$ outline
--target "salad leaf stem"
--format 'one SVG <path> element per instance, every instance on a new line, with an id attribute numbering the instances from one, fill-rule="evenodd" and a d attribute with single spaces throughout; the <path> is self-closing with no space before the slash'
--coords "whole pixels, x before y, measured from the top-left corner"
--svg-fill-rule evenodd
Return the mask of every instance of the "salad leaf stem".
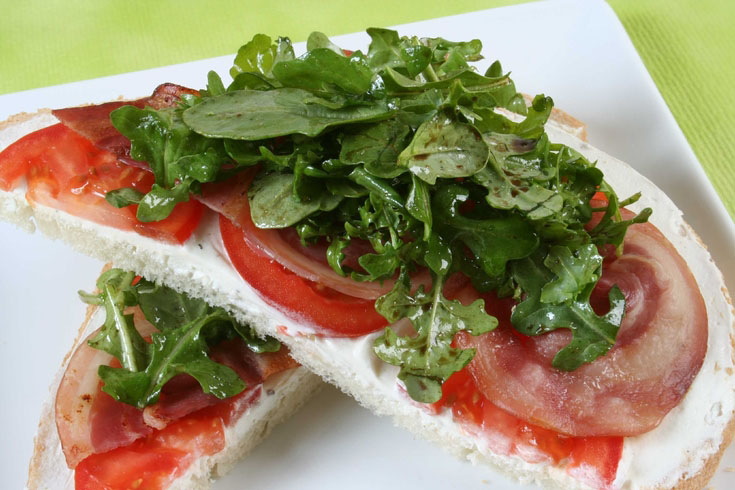
<path id="1" fill-rule="evenodd" d="M 121 308 L 116 303 L 114 297 L 120 295 L 114 292 L 108 284 L 105 289 L 105 306 L 108 312 L 112 311 L 114 324 L 120 339 L 121 355 L 121 363 L 123 367 L 131 371 L 135 372 L 139 371 L 138 363 L 135 357 L 132 339 L 129 330 L 128 324 L 123 315 Z"/>

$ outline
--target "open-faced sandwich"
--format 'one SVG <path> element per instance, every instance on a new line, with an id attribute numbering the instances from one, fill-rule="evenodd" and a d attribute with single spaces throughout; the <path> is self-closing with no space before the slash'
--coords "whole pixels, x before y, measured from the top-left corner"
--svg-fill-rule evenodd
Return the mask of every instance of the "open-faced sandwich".
<path id="1" fill-rule="evenodd" d="M 251 328 L 236 321 L 226 311 L 118 269 L 107 269 L 99 278 L 95 294 L 81 293 L 90 306 L 73 347 L 58 374 L 42 414 L 29 471 L 28 489 L 141 489 L 208 488 L 212 480 L 226 473 L 277 425 L 299 408 L 321 384 L 318 378 L 301 367 L 289 356 L 288 349 L 272 338 L 260 339 Z"/>
<path id="2" fill-rule="evenodd" d="M 305 54 L 297 58 L 288 39 L 257 35 L 237 53 L 228 86 L 212 71 L 203 91 L 165 84 L 145 99 L 45 112 L 11 119 L 0 131 L 0 208 L 4 218 L 25 225 L 31 216 L 39 229 L 88 253 L 222 308 L 263 335 L 280 339 L 298 362 L 340 387 L 364 405 L 454 453 L 531 482 L 565 488 L 686 488 L 703 486 L 714 471 L 733 431 L 733 308 L 720 272 L 673 202 L 634 169 L 585 143 L 582 125 L 554 109 L 551 97 L 523 98 L 497 61 L 481 75 L 469 64 L 480 59 L 480 41 L 451 42 L 441 38 L 401 38 L 394 30 L 370 29 L 371 42 L 366 51 L 344 51 L 320 33 L 311 34 Z"/>

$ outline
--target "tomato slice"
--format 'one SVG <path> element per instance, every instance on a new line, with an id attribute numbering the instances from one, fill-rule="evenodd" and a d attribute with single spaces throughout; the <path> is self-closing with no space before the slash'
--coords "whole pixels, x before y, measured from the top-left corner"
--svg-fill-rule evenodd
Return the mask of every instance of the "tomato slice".
<path id="1" fill-rule="evenodd" d="M 430 407 L 434 413 L 440 413 L 445 409 L 450 409 L 455 420 L 483 438 L 494 452 L 506 455 L 516 455 L 530 463 L 549 463 L 562 466 L 569 474 L 595 488 L 609 488 L 614 480 L 622 453 L 623 437 L 570 437 L 536 425 L 528 423 L 496 406 L 481 393 L 468 369 L 463 369 L 450 377 L 443 385 L 443 396 L 441 400 Z"/>
<path id="2" fill-rule="evenodd" d="M 63 137 L 66 129 L 58 124 L 34 132 L 24 136 L 0 152 L 0 190 L 10 191 L 18 186 L 22 178 L 28 174 L 33 162 L 37 162 L 54 144 L 58 140 Z"/>
<path id="3" fill-rule="evenodd" d="M 90 455 L 77 466 L 75 473 L 76 490 L 119 490 L 136 488 L 153 490 L 165 488 L 186 470 L 197 457 L 218 453 L 225 447 L 224 425 L 221 418 L 208 416 L 190 416 L 126 447 L 119 448 L 106 453 Z"/>
<path id="4" fill-rule="evenodd" d="M 246 239 L 251 248 L 277 261 L 285 268 L 308 281 L 315 282 L 326 288 L 338 291 L 348 296 L 370 300 L 374 300 L 387 293 L 393 288 L 394 280 L 357 282 L 350 277 L 343 277 L 336 273 L 326 261 L 327 241 L 303 247 L 294 228 L 276 229 L 267 229 L 257 228 L 252 222 L 247 192 L 258 168 L 252 168 L 224 182 L 209 183 L 202 187 L 202 195 L 197 198 L 212 210 L 219 213 L 244 230 Z M 368 241 L 354 239 L 342 253 L 346 255 L 343 265 L 359 270 L 358 257 L 374 250 Z M 423 268 L 411 277 L 417 288 L 419 284 L 430 285 L 431 277 L 428 269 Z"/>
<path id="5" fill-rule="evenodd" d="M 97 148 L 88 140 L 60 123 L 27 135 L 0 153 L 0 189 L 10 191 L 18 185 L 22 177 L 26 175 L 28 186 L 27 199 L 32 203 L 45 205 L 94 222 L 120 229 L 134 231 L 142 235 L 173 243 L 184 243 L 197 227 L 205 209 L 202 204 L 194 200 L 179 204 L 168 218 L 159 222 L 143 223 L 136 219 L 136 205 L 118 209 L 106 202 L 104 197 L 107 192 L 122 187 L 132 187 L 144 192 L 149 191 L 155 179 L 150 172 L 123 164 L 112 153 Z"/>
<path id="6" fill-rule="evenodd" d="M 325 334 L 333 336 L 354 337 L 373 332 L 386 326 L 388 322 L 375 310 L 374 301 L 349 296 L 300 277 L 286 269 L 277 262 L 250 248 L 246 241 L 244 231 L 224 216 L 220 216 L 220 228 L 223 241 L 231 262 L 243 278 L 260 293 L 264 299 L 296 320 L 305 320 L 325 330 Z"/>

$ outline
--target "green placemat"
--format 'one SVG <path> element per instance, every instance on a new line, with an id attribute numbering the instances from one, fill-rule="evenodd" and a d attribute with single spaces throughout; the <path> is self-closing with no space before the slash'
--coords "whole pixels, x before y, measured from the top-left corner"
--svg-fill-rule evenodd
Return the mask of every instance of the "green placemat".
<path id="1" fill-rule="evenodd" d="M 0 17 L 0 94 L 227 54 L 256 32 L 287 33 L 295 40 L 302 40 L 314 29 L 336 34 L 358 31 L 373 25 L 391 25 L 523 2 L 519 0 L 406 0 L 399 2 L 388 0 L 326 2 L 318 0 L 279 2 L 259 0 L 203 2 L 199 1 L 91 0 L 1 1 L 5 4 Z M 628 32 L 652 76 L 731 215 L 735 216 L 735 110 L 735 82 L 735 3 L 730 0 L 609 0 Z"/>
<path id="2" fill-rule="evenodd" d="M 608 0 L 621 20 L 656 84 L 731 216 L 735 217 L 735 4 L 732 0 L 644 0 Z"/>

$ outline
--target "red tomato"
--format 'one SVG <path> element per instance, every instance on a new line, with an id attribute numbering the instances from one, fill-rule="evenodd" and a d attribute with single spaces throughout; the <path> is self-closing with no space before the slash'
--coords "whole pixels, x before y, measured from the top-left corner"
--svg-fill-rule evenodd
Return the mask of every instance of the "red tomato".
<path id="1" fill-rule="evenodd" d="M 124 490 L 134 488 L 154 490 L 168 487 L 171 481 L 184 472 L 197 457 L 216 453 L 225 448 L 224 426 L 221 419 L 214 417 L 199 417 L 193 416 L 174 423 L 144 439 L 138 440 L 129 446 L 120 448 L 105 453 L 90 455 L 78 465 L 75 472 L 75 484 L 77 490 Z"/>
<path id="2" fill-rule="evenodd" d="M 604 437 L 598 438 L 592 437 L 590 438 L 576 438 L 570 457 L 570 462 L 567 468 L 567 472 L 577 479 L 586 483 L 593 488 L 611 488 L 617 472 L 618 463 L 622 456 L 623 446 L 623 437 Z"/>
<path id="3" fill-rule="evenodd" d="M 154 180 L 153 175 L 149 172 L 123 164 L 111 153 L 97 148 L 88 140 L 61 124 L 57 124 L 26 136 L 0 153 L 0 189 L 8 191 L 16 187 L 24 174 L 27 178 L 28 186 L 27 199 L 32 203 L 45 205 L 94 222 L 124 230 L 132 230 L 142 235 L 173 243 L 184 243 L 197 226 L 204 210 L 203 204 L 195 201 L 179 204 L 168 218 L 159 222 L 141 223 L 135 218 L 136 206 L 118 209 L 105 202 L 104 196 L 108 191 L 123 187 L 132 187 L 144 192 L 150 190 Z"/>
<path id="4" fill-rule="evenodd" d="M 352 297 L 297 276 L 276 262 L 253 250 L 247 245 L 243 230 L 235 225 L 227 218 L 220 216 L 220 228 L 224 244 L 231 261 L 242 277 L 262 295 L 266 301 L 283 310 L 295 319 L 308 321 L 325 330 L 328 335 L 350 337 L 361 336 L 387 326 L 387 321 L 375 310 L 374 301 Z"/>
<path id="5" fill-rule="evenodd" d="M 250 248 L 277 261 L 285 268 L 306 280 L 317 283 L 326 288 L 341 292 L 345 295 L 368 300 L 373 300 L 387 293 L 393 288 L 394 281 L 390 279 L 380 282 L 358 282 L 349 277 L 340 276 L 328 264 L 326 258 L 326 244 L 311 245 L 307 247 L 302 246 L 297 234 L 293 229 L 262 229 L 255 226 L 251 218 L 249 203 L 246 197 L 252 180 L 257 172 L 258 168 L 252 168 L 224 182 L 212 183 L 203 186 L 202 195 L 198 199 L 214 211 L 219 213 L 244 231 L 245 240 Z M 357 256 L 374 251 L 367 241 L 355 240 L 342 252 L 347 257 L 343 264 L 354 268 L 358 266 Z M 430 284 L 431 279 L 427 268 L 413 276 L 416 280 L 416 284 Z"/>
<path id="6" fill-rule="evenodd" d="M 57 125 L 31 133 L 16 141 L 0 153 L 0 190 L 9 191 L 17 187 L 22 177 L 27 175 L 32 161 L 38 159 L 41 154 L 45 152 L 64 131 L 59 125 Z"/>
<path id="7" fill-rule="evenodd" d="M 451 409 L 454 419 L 467 427 L 472 432 L 483 436 L 491 449 L 496 453 L 508 455 L 514 454 L 531 463 L 544 462 L 566 465 L 566 472 L 595 488 L 608 488 L 614 480 L 622 453 L 623 437 L 596 437 L 574 438 L 525 422 L 498 407 L 482 395 L 467 368 L 463 369 L 450 377 L 443 385 L 443 398 L 431 406 L 432 411 L 438 414 L 445 408 Z"/>

